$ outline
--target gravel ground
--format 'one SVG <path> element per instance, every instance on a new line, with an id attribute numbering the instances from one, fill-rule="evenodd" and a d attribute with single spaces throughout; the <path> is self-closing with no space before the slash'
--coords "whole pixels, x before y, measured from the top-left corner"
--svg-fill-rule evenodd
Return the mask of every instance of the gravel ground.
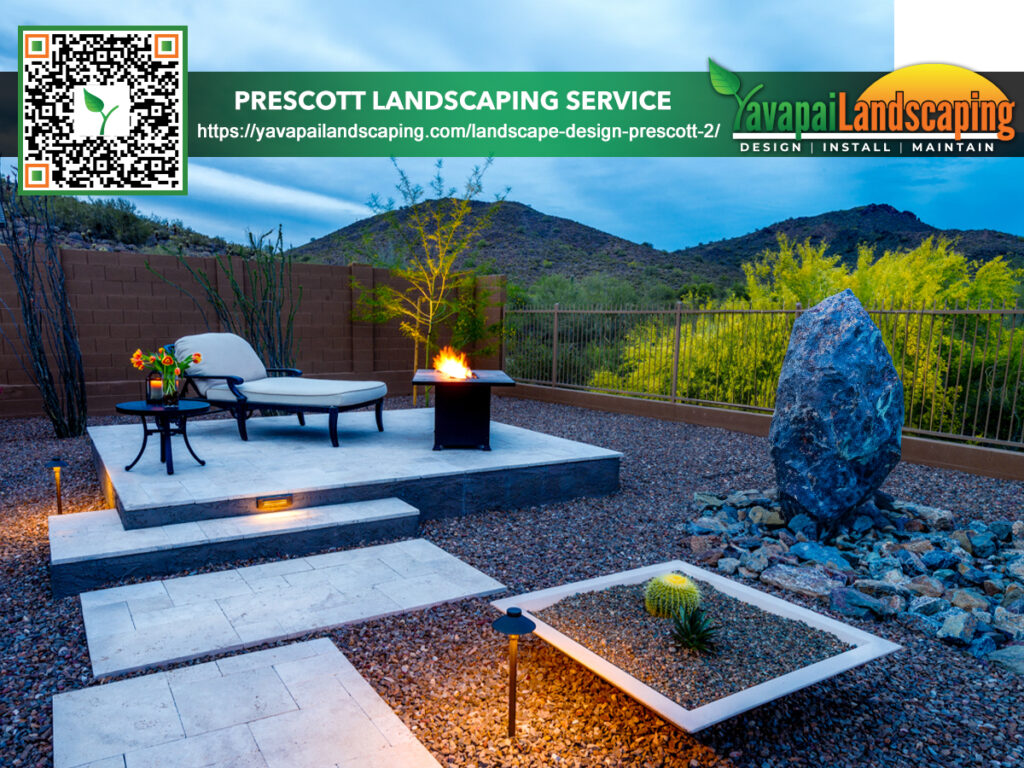
<path id="1" fill-rule="evenodd" d="M 905 645 L 905 650 L 691 736 L 669 725 L 533 636 L 520 642 L 519 738 L 514 745 L 505 738 L 504 641 L 487 626 L 496 615 L 483 600 L 469 600 L 427 611 L 376 620 L 327 633 L 440 761 L 451 766 L 788 766 L 1024 766 L 1024 739 L 1018 731 L 1024 679 L 893 623 L 845 620 Z M 773 485 L 765 439 L 718 430 L 497 397 L 493 405 L 494 419 L 624 451 L 621 491 L 613 496 L 425 523 L 421 534 L 508 585 L 513 594 L 691 555 L 676 524 L 693 516 L 689 501 L 696 489 L 716 492 Z M 44 420 L 0 420 L 0 627 L 0 764 L 14 766 L 51 765 L 50 697 L 57 692 L 93 684 L 77 599 L 52 600 L 48 589 L 46 517 L 52 510 L 52 475 L 42 465 L 55 454 L 72 464 L 64 474 L 67 511 L 102 508 L 103 502 L 86 439 L 56 441 Z M 1024 507 L 1024 484 L 901 464 L 885 486 L 895 496 L 953 509 L 961 520 L 1019 518 Z M 826 604 L 775 591 L 788 599 L 829 614 Z"/>
<path id="2" fill-rule="evenodd" d="M 724 594 L 703 583 L 701 605 L 710 619 L 718 626 L 714 636 L 715 654 L 693 653 L 677 648 L 671 636 L 672 620 L 651 616 L 644 607 L 644 585 L 619 585 L 603 590 L 570 596 L 536 613 L 543 621 L 689 710 L 844 652 L 850 647 L 827 633 L 765 611 Z"/>

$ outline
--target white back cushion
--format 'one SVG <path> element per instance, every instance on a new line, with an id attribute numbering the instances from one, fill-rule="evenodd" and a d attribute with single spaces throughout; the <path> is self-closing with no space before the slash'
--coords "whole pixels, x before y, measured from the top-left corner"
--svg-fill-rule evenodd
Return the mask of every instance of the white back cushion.
<path id="1" fill-rule="evenodd" d="M 175 351 L 178 358 L 196 353 L 201 355 L 201 363 L 192 365 L 188 373 L 204 375 L 226 375 L 239 376 L 247 382 L 267 378 L 267 370 L 249 343 L 239 336 L 229 333 L 205 333 L 183 337 L 175 342 Z M 210 386 L 225 383 L 214 381 L 195 381 L 201 393 L 205 394 Z"/>

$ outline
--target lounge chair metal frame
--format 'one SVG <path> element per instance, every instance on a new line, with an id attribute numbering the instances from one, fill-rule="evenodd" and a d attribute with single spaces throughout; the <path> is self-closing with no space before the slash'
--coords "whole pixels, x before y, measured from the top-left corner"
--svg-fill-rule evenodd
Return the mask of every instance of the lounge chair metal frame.
<path id="1" fill-rule="evenodd" d="M 378 431 L 383 432 L 382 408 L 384 398 L 342 406 L 319 407 L 306 405 L 302 406 L 261 401 L 253 402 L 237 388 L 245 382 L 242 377 L 227 375 L 211 375 L 191 374 L 186 371 L 182 374 L 185 380 L 185 392 L 191 386 L 195 391 L 197 398 L 221 410 L 230 412 L 236 421 L 241 439 L 248 441 L 246 422 L 256 410 L 270 410 L 297 414 L 300 425 L 305 425 L 304 413 L 327 413 L 330 438 L 333 447 L 339 447 L 338 430 L 338 414 L 343 411 L 354 410 L 373 404 Z M 224 381 L 230 391 L 235 397 L 236 401 L 211 400 L 201 393 L 195 382 L 200 380 Z M 294 368 L 266 368 L 267 374 L 297 377 L 302 376 L 302 371 Z"/>

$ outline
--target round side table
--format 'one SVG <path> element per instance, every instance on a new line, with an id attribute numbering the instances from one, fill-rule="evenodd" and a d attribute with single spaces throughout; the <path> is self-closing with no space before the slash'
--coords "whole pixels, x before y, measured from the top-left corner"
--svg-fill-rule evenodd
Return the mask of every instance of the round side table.
<path id="1" fill-rule="evenodd" d="M 211 406 L 204 401 L 181 399 L 177 406 L 168 406 L 140 401 L 134 401 L 117 404 L 115 409 L 118 413 L 140 417 L 144 429 L 142 445 L 135 459 L 124 468 L 129 472 L 142 457 L 147 445 L 149 435 L 157 433 L 160 437 L 160 461 L 166 465 L 167 475 L 174 474 L 171 436 L 181 435 L 190 454 L 203 467 L 206 463 L 198 457 L 190 444 L 187 433 L 187 421 L 191 417 L 209 413 Z M 152 418 L 156 426 L 150 427 L 147 418 Z"/>

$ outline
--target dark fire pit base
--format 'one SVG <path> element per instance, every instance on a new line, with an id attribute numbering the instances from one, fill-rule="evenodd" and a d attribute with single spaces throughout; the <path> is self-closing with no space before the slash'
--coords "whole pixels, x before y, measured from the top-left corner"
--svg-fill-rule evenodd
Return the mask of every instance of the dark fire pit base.
<path id="1" fill-rule="evenodd" d="M 413 384 L 435 386 L 435 401 L 434 412 L 435 424 L 433 449 L 468 448 L 490 451 L 490 398 L 492 386 L 514 386 L 514 381 L 502 371 L 493 370 L 475 371 L 473 377 L 465 380 L 452 379 L 433 370 L 422 369 L 417 371 L 413 379 Z"/>

